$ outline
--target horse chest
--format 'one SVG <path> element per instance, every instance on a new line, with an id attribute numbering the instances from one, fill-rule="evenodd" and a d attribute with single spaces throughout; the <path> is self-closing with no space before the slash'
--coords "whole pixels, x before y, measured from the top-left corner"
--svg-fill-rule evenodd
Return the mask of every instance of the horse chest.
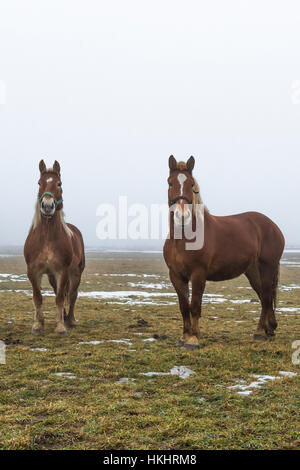
<path id="1" fill-rule="evenodd" d="M 171 251 L 168 257 L 168 264 L 171 269 L 176 272 L 177 272 L 186 277 L 190 277 L 190 266 L 187 262 L 186 256 L 184 254 L 181 250 L 178 250 L 174 247 Z"/>
<path id="2" fill-rule="evenodd" d="M 66 259 L 66 253 L 62 252 L 56 248 L 52 247 L 50 243 L 50 245 L 46 245 L 41 249 L 36 258 L 35 263 L 38 267 L 39 271 L 46 273 L 55 273 L 61 265 L 65 257 Z"/>
<path id="3" fill-rule="evenodd" d="M 55 266 L 56 262 L 57 256 L 54 251 L 54 250 L 49 247 L 44 247 L 40 252 L 37 257 L 36 262 L 39 266 L 40 268 L 44 267 L 48 267 Z"/>

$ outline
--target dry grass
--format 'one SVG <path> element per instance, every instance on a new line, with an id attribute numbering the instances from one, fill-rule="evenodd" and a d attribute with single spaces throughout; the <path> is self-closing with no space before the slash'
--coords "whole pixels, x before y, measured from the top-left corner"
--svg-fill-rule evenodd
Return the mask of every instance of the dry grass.
<path id="1" fill-rule="evenodd" d="M 241 287 L 248 286 L 246 279 L 241 278 L 228 283 L 208 284 L 207 293 L 224 294 L 228 302 L 217 304 L 205 303 L 201 323 L 202 338 L 199 351 L 190 352 L 176 347 L 182 325 L 176 299 L 176 305 L 125 305 L 81 297 L 77 305 L 78 327 L 64 339 L 54 335 L 55 319 L 54 298 L 46 297 L 44 304 L 46 319 L 45 335 L 36 337 L 31 335 L 33 308 L 31 299 L 22 293 L 7 292 L 7 289 L 30 289 L 29 283 L 8 281 L 0 284 L 0 337 L 7 343 L 7 365 L 0 365 L 0 449 L 279 449 L 295 449 L 300 447 L 299 422 L 299 376 L 269 382 L 246 398 L 227 388 L 242 379 L 250 383 L 252 374 L 265 374 L 278 376 L 279 371 L 299 372 L 299 367 L 292 364 L 292 342 L 300 339 L 300 315 L 293 312 L 278 314 L 279 326 L 275 341 L 253 342 L 252 337 L 259 314 L 259 303 L 235 304 L 229 300 L 255 299 L 255 292 Z M 140 290 L 155 290 L 129 286 L 127 283 L 168 281 L 166 270 L 160 255 L 116 255 L 108 254 L 89 258 L 81 289 L 87 291 Z M 175 365 L 184 365 L 196 372 L 185 380 L 172 376 L 145 377 L 139 374 L 150 371 L 167 372 Z M 25 273 L 24 261 L 18 257 L 0 259 L 0 273 Z M 281 291 L 279 307 L 300 307 L 299 290 Z M 300 284 L 300 268 L 282 269 L 281 284 Z M 130 338 L 132 344 L 105 342 L 98 345 L 78 344 L 83 341 L 120 339 Z M 153 274 L 152 278 L 106 276 L 102 273 L 118 273 Z M 115 384 L 122 376 L 136 380 L 120 385 Z M 76 378 L 55 376 L 57 372 L 71 372 Z M 155 335 L 157 339 L 151 343 L 142 341 Z M 32 350 L 32 348 L 47 348 L 45 352 Z M 167 286 L 162 292 L 171 292 L 171 288 Z"/>

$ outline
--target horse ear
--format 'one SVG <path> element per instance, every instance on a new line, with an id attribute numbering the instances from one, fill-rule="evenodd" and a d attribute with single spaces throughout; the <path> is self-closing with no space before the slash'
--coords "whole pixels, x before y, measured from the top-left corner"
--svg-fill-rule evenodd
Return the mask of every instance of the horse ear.
<path id="1" fill-rule="evenodd" d="M 60 175 L 60 163 L 59 165 L 58 161 L 55 160 L 53 167 L 53 171 L 59 175 Z"/>
<path id="2" fill-rule="evenodd" d="M 172 154 L 169 158 L 169 166 L 170 170 L 175 170 L 177 167 L 177 162 L 173 155 Z"/>
<path id="3" fill-rule="evenodd" d="M 192 155 L 188 160 L 186 164 L 187 169 L 191 174 L 194 167 L 195 163 L 195 159 Z"/>
<path id="4" fill-rule="evenodd" d="M 39 169 L 41 174 L 45 172 L 46 170 L 46 166 L 44 160 L 41 160 L 39 164 Z"/>

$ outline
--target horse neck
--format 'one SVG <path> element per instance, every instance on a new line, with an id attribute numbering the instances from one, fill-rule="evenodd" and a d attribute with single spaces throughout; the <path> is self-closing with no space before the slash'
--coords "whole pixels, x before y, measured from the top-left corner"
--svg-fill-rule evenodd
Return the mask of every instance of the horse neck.
<path id="1" fill-rule="evenodd" d="M 37 203 L 36 209 L 32 225 L 32 230 L 38 230 L 44 235 L 51 238 L 51 234 L 56 235 L 63 230 L 69 235 L 73 234 L 67 225 L 64 220 L 64 216 L 62 210 L 55 211 L 54 215 L 50 218 L 45 217 L 41 214 L 39 204 Z"/>
<path id="2" fill-rule="evenodd" d="M 185 238 L 184 231 L 183 231 L 182 235 L 182 239 L 175 240 L 174 237 L 174 216 L 170 215 L 172 214 L 170 212 L 169 225 L 170 230 L 169 235 L 170 239 L 173 240 L 177 241 L 179 243 L 189 241 Z M 205 223 L 209 223 L 212 219 L 213 217 L 210 213 L 206 206 L 204 206 L 204 217 Z M 193 228 L 195 231 L 197 221 L 196 220 L 196 214 L 194 210 L 193 209 L 192 220 Z"/>

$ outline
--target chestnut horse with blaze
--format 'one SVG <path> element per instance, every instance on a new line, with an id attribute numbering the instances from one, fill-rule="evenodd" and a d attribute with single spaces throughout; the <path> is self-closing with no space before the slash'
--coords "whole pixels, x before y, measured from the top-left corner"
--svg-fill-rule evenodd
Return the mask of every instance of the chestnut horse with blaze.
<path id="1" fill-rule="evenodd" d="M 232 279 L 245 274 L 260 300 L 262 307 L 262 312 L 254 339 L 266 339 L 274 334 L 277 324 L 275 316 L 276 300 L 280 262 L 285 243 L 283 235 L 275 223 L 261 213 L 251 212 L 223 217 L 211 215 L 208 210 L 204 207 L 204 243 L 202 249 L 192 250 L 186 250 L 186 243 L 192 241 L 187 239 L 183 233 L 181 240 L 174 237 L 174 225 L 182 227 L 189 223 L 195 223 L 195 208 L 197 204 L 202 204 L 198 185 L 192 174 L 195 162 L 194 157 L 190 157 L 187 162 L 178 162 L 172 155 L 169 159 L 170 174 L 168 179 L 169 187 L 168 191 L 170 211 L 170 234 L 164 245 L 164 257 L 169 270 L 170 279 L 178 295 L 180 309 L 183 317 L 183 335 L 179 344 L 189 349 L 199 348 L 199 319 L 201 315 L 202 297 L 205 289 L 206 281 L 222 281 Z M 189 297 L 189 282 L 191 282 L 192 290 L 191 303 Z"/>
<path id="2" fill-rule="evenodd" d="M 53 168 L 47 169 L 42 159 L 39 165 L 40 174 L 39 189 L 34 219 L 24 246 L 24 254 L 27 265 L 27 273 L 33 289 L 33 299 L 35 306 L 35 315 L 32 333 L 42 333 L 44 326 L 44 317 L 42 311 L 41 281 L 43 274 L 47 275 L 50 283 L 55 291 L 57 311 L 55 332 L 61 335 L 67 335 L 66 327 L 76 327 L 74 312 L 81 276 L 85 266 L 84 242 L 81 233 L 74 225 L 65 223 L 63 211 L 62 187 L 59 162 L 55 161 Z M 67 315 L 64 305 L 66 299 L 69 304 L 69 310 Z"/>

